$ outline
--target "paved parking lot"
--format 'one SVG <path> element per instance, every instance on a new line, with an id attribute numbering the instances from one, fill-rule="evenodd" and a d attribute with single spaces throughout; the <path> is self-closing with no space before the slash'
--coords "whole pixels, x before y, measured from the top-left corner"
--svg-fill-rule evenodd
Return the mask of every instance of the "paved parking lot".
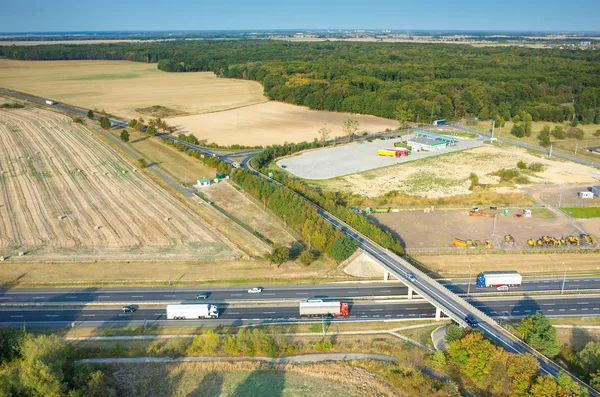
<path id="1" fill-rule="evenodd" d="M 371 142 L 360 142 L 341 146 L 325 148 L 304 153 L 277 161 L 278 167 L 284 165 L 289 172 L 299 177 L 307 179 L 327 179 L 406 162 L 451 152 L 483 146 L 483 140 L 460 140 L 456 146 L 448 147 L 440 151 L 424 152 L 414 152 L 409 156 L 404 156 L 397 158 L 376 155 L 378 149 L 394 148 L 394 144 L 413 136 L 408 134 L 402 138 L 388 139 L 384 140 L 378 139 Z"/>

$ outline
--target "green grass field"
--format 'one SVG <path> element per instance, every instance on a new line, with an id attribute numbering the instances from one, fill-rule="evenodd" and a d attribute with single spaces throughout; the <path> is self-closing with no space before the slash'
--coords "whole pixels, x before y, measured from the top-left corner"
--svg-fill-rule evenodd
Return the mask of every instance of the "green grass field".
<path id="1" fill-rule="evenodd" d="M 570 207 L 561 209 L 566 212 L 566 213 L 575 218 L 600 218 L 600 207 Z"/>

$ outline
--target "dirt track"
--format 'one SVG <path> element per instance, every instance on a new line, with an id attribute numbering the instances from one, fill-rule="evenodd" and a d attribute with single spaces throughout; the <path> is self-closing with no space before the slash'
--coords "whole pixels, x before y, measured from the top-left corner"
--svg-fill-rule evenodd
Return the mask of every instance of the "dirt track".
<path id="1" fill-rule="evenodd" d="M 25 109 L 0 111 L 0 233 L 0 255 L 15 256 L 20 250 L 28 254 L 22 259 L 49 260 L 140 260 L 154 258 L 159 254 L 161 259 L 230 259 L 235 253 L 190 211 L 151 182 L 116 153 L 92 136 L 90 132 L 67 117 L 42 110 Z"/>

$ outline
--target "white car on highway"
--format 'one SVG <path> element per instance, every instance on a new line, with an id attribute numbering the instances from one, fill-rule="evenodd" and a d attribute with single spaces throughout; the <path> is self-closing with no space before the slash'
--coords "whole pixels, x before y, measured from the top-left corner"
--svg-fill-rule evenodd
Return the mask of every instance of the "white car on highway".
<path id="1" fill-rule="evenodd" d="M 257 294 L 262 293 L 263 289 L 262 287 L 255 287 L 248 289 L 247 293 L 248 292 L 250 294 Z"/>

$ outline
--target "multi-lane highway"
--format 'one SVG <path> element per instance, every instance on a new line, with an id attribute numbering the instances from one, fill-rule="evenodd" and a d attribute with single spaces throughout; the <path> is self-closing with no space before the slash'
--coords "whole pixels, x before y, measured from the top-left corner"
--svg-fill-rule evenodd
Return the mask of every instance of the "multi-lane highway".
<path id="1" fill-rule="evenodd" d="M 76 326 L 129 325 L 139 324 L 145 321 L 149 324 L 160 325 L 202 325 L 261 324 L 277 322 L 300 322 L 315 321 L 315 319 L 299 317 L 298 305 L 230 306 L 223 304 L 219 306 L 220 318 L 215 320 L 188 320 L 184 321 L 166 320 L 165 307 L 151 307 L 139 308 L 135 313 L 121 313 L 120 308 L 71 308 L 65 309 L 53 308 L 45 309 L 13 308 L 0 310 L 0 324 L 5 326 L 10 325 L 18 326 L 23 325 L 48 328 L 65 326 L 74 322 Z M 530 315 L 540 311 L 549 317 L 570 316 L 600 316 L 600 297 L 595 296 L 588 297 L 518 298 L 496 299 L 484 298 L 472 301 L 473 305 L 492 317 L 520 317 Z M 352 303 L 349 316 L 329 319 L 335 322 L 418 319 L 432 319 L 435 315 L 435 308 L 427 302 L 421 300 L 417 301 L 366 303 Z"/>
<path id="2" fill-rule="evenodd" d="M 395 282 L 388 283 L 282 286 L 269 286 L 260 294 L 247 294 L 247 288 L 241 287 L 157 288 L 133 288 L 121 289 L 101 288 L 69 289 L 22 289 L 0 290 L 0 304 L 10 305 L 15 304 L 57 303 L 78 305 L 90 303 L 115 303 L 122 304 L 147 302 L 176 303 L 195 299 L 197 293 L 210 292 L 209 301 L 248 301 L 303 300 L 314 297 L 333 299 L 341 299 L 391 297 L 405 297 L 409 290 L 404 284 Z M 442 284 L 453 292 L 464 295 L 474 296 L 493 293 L 500 296 L 516 293 L 534 292 L 557 293 L 561 291 L 564 281 L 560 278 L 526 279 L 521 287 L 510 287 L 509 293 L 498 293 L 495 288 L 478 288 L 473 281 L 470 287 L 468 282 L 453 283 L 445 282 Z M 566 279 L 564 285 L 565 293 L 581 291 L 600 291 L 600 277 L 583 277 L 572 279 Z"/>
<path id="3" fill-rule="evenodd" d="M 0 291 L 0 303 L 8 304 L 29 303 L 70 303 L 75 305 L 93 302 L 110 303 L 162 302 L 177 303 L 189 300 L 194 300 L 198 293 L 211 292 L 208 301 L 249 301 L 304 300 L 314 297 L 332 299 L 343 299 L 369 297 L 401 296 L 407 294 L 407 289 L 403 284 L 397 283 L 379 284 L 361 284 L 278 287 L 267 287 L 261 294 L 248 294 L 248 288 L 241 287 L 229 288 L 159 289 L 98 289 L 94 288 L 82 289 L 32 290 L 22 290 L 18 289 Z"/>

